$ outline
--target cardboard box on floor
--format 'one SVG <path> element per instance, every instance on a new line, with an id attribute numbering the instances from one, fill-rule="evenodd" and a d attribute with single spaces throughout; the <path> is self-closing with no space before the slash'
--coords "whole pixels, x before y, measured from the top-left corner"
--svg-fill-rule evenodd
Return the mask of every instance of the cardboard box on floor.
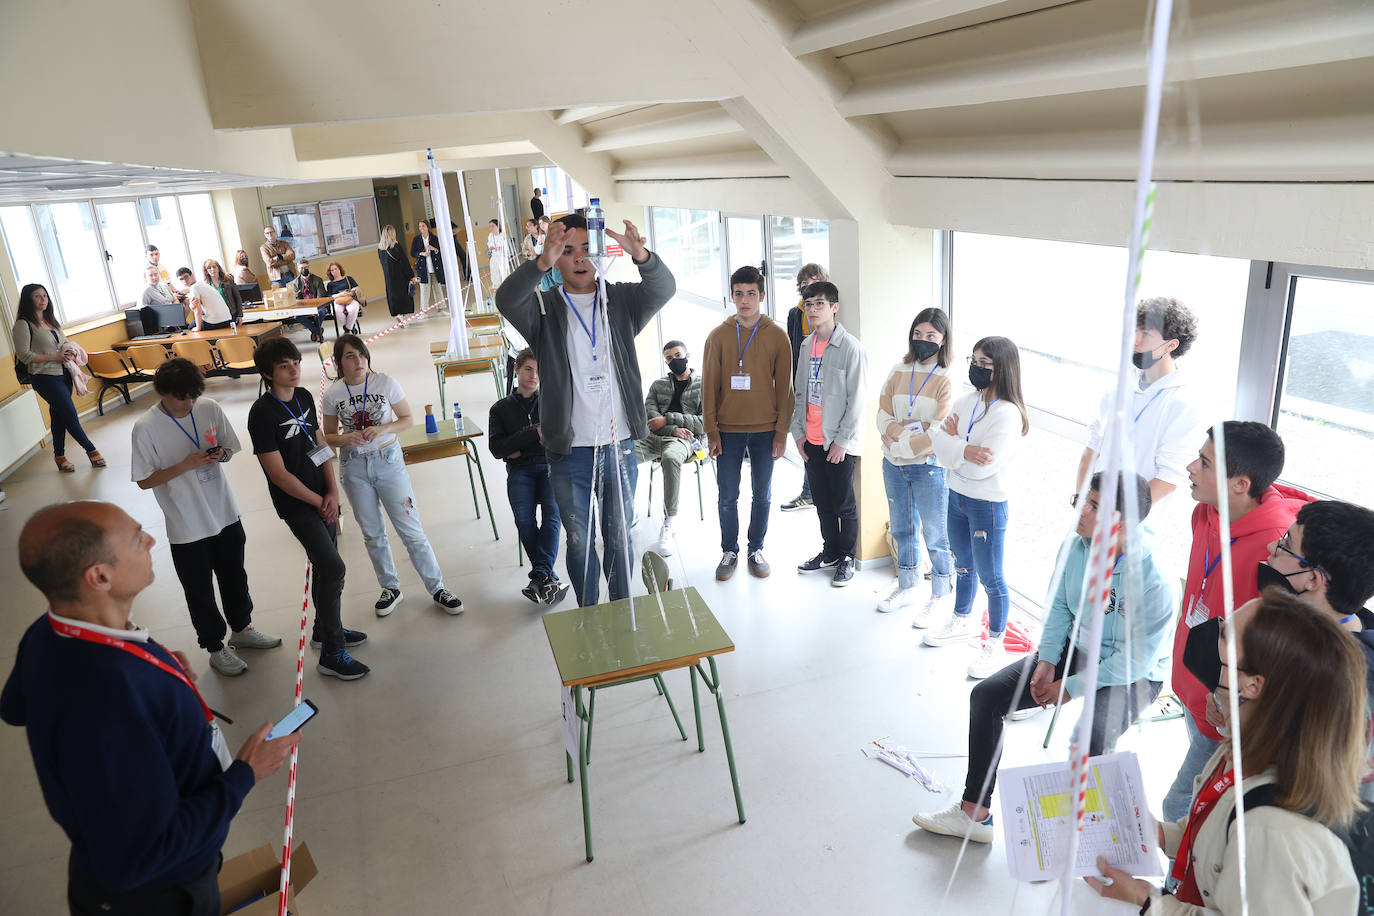
<path id="1" fill-rule="evenodd" d="M 224 862 L 219 873 L 218 881 L 221 897 L 221 916 L 233 913 L 237 916 L 276 916 L 278 909 L 278 896 L 281 874 L 281 858 L 269 843 Z M 307 846 L 303 843 L 293 849 L 291 863 L 291 885 L 288 889 L 288 913 L 303 916 L 295 901 L 296 893 L 305 888 L 318 872 Z"/>

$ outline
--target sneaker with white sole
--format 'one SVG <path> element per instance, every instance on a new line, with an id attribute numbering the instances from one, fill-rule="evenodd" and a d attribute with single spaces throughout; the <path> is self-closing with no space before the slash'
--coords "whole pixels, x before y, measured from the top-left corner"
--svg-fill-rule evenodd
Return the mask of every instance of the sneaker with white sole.
<path id="1" fill-rule="evenodd" d="M 767 578 L 771 572 L 771 568 L 764 557 L 761 549 L 756 549 L 748 554 L 747 563 L 749 571 L 752 575 L 758 578 Z"/>
<path id="2" fill-rule="evenodd" d="M 542 583 L 538 588 L 538 600 L 547 606 L 555 606 L 563 600 L 570 590 L 570 586 L 555 578 L 551 578 Z"/>
<path id="3" fill-rule="evenodd" d="M 715 578 L 719 581 L 728 581 L 734 574 L 737 566 L 738 558 L 738 553 L 735 551 L 724 551 L 721 560 L 718 565 L 715 572 Z"/>
<path id="4" fill-rule="evenodd" d="M 253 649 L 268 649 L 277 647 L 282 644 L 282 638 L 266 634 L 254 628 L 250 625 L 241 630 L 232 632 L 228 641 L 228 646 L 236 650 L 248 648 Z"/>
<path id="5" fill-rule="evenodd" d="M 853 557 L 845 556 L 836 563 L 833 577 L 831 583 L 832 587 L 845 587 L 854 579 L 856 563 Z"/>
<path id="6" fill-rule="evenodd" d="M 1032 706 L 1027 708 L 1014 711 L 1005 718 L 1011 721 L 1022 721 L 1033 717 L 1044 711 L 1044 708 L 1039 706 Z"/>
<path id="7" fill-rule="evenodd" d="M 945 606 L 950 595 L 939 596 L 931 595 L 927 600 L 923 609 L 917 612 L 912 621 L 912 627 L 918 629 L 928 628 L 936 621 L 946 615 Z"/>
<path id="8" fill-rule="evenodd" d="M 974 636 L 974 625 L 971 614 L 962 616 L 955 614 L 951 614 L 944 624 L 937 628 L 927 631 L 923 640 L 926 645 L 936 647 L 968 642 Z"/>
<path id="9" fill-rule="evenodd" d="M 228 676 L 236 676 L 245 672 L 248 668 L 247 664 L 228 646 L 224 646 L 220 650 L 209 653 L 210 666 L 219 673 Z"/>
<path id="10" fill-rule="evenodd" d="M 401 590 L 384 587 L 381 591 L 380 595 L 374 606 L 378 617 L 384 617 L 389 615 L 393 610 L 395 605 L 403 596 Z"/>
<path id="11" fill-rule="evenodd" d="M 914 605 L 917 601 L 917 589 L 913 586 L 903 588 L 899 582 L 888 594 L 879 600 L 877 610 L 882 613 L 891 613 Z"/>
<path id="12" fill-rule="evenodd" d="M 814 504 L 812 500 L 799 494 L 797 497 L 781 504 L 780 509 L 785 512 L 805 509 L 814 508 Z"/>
<path id="13" fill-rule="evenodd" d="M 805 573 L 834 569 L 839 564 L 839 558 L 833 559 L 826 558 L 823 551 L 810 559 L 798 565 L 798 572 Z"/>
<path id="14" fill-rule="evenodd" d="M 655 548 L 656 552 L 665 557 L 671 556 L 674 539 L 671 517 L 666 517 L 664 522 L 661 528 Z"/>
<path id="15" fill-rule="evenodd" d="M 981 822 L 975 821 L 963 811 L 961 802 L 956 801 L 950 808 L 936 812 L 918 812 L 911 820 L 926 832 L 961 839 L 967 837 L 970 841 L 987 844 L 994 840 L 993 818 L 990 814 L 987 819 Z"/>
<path id="16" fill-rule="evenodd" d="M 452 615 L 457 615 L 463 613 L 464 609 L 463 603 L 459 598 L 443 588 L 439 588 L 432 596 L 434 602 L 444 608 L 446 612 Z"/>
<path id="17" fill-rule="evenodd" d="M 1005 663 L 1005 653 L 1002 640 L 1000 636 L 996 638 L 989 637 L 968 667 L 968 677 L 975 679 L 984 679 L 1002 668 Z"/>
<path id="18" fill-rule="evenodd" d="M 335 677 L 345 681 L 359 679 L 369 673 L 369 667 L 353 658 L 345 649 L 339 652 L 323 656 L 317 661 L 317 672 L 323 675 Z"/>
<path id="19" fill-rule="evenodd" d="M 363 644 L 367 641 L 367 634 L 361 631 L 355 631 L 343 628 L 342 632 L 346 649 L 352 649 Z M 318 650 L 322 648 L 322 641 L 312 635 L 310 643 L 311 648 Z"/>

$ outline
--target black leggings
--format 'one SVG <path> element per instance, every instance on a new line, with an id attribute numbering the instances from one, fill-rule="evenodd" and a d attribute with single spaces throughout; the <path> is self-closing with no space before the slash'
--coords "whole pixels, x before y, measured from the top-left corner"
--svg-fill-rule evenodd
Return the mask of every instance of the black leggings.
<path id="1" fill-rule="evenodd" d="M 310 511 L 292 515 L 284 520 L 305 551 L 312 565 L 312 596 L 315 607 L 315 618 L 312 639 L 322 642 L 322 654 L 326 656 L 344 650 L 344 642 L 341 618 L 341 597 L 345 580 L 346 566 L 337 549 L 337 523 L 326 525 L 316 512 Z"/>
<path id="2" fill-rule="evenodd" d="M 69 431 L 86 452 L 95 451 L 96 447 L 86 435 L 80 423 L 72 397 L 73 382 L 65 369 L 61 375 L 31 375 L 31 387 L 48 404 L 54 456 L 59 458 L 65 454 L 66 435 Z"/>
<path id="3" fill-rule="evenodd" d="M 1000 756 L 996 751 L 1003 729 L 1003 718 L 1011 710 L 1029 709 L 1038 705 L 1030 695 L 1029 680 L 1039 659 L 1036 653 L 1006 667 L 979 683 L 971 692 L 969 719 L 969 762 L 963 799 L 990 808 Z M 1089 755 L 1098 755 L 1111 748 L 1144 708 L 1149 706 L 1162 689 L 1162 682 L 1142 679 L 1129 686 L 1102 686 L 1096 692 Z M 1084 663 L 1081 653 L 1076 652 L 1067 667 L 1067 674 L 1076 674 Z M 1065 677 L 1065 660 L 1055 665 L 1055 680 Z M 981 786 L 991 770 L 992 776 L 984 793 Z"/>

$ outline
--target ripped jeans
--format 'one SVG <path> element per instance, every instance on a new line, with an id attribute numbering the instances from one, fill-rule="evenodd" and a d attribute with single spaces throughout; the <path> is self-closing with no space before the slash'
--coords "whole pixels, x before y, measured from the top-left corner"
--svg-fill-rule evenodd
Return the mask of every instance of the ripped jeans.
<path id="1" fill-rule="evenodd" d="M 399 442 L 394 441 L 375 452 L 360 454 L 353 448 L 340 448 L 340 472 L 341 482 L 362 534 L 364 542 L 380 586 L 384 588 L 399 589 L 399 580 L 390 549 L 382 512 L 383 507 L 406 547 L 412 564 L 422 580 L 428 594 L 432 595 L 444 585 L 438 561 L 421 525 L 410 481 L 402 457 Z"/>
<path id="2" fill-rule="evenodd" d="M 594 522 L 599 520 L 609 601 L 629 598 L 633 552 L 628 533 L 634 510 L 633 505 L 638 473 L 634 452 L 634 440 L 626 438 L 615 445 L 573 447 L 569 455 L 547 450 L 550 483 L 566 537 L 566 567 L 580 607 L 599 604 L 602 563 L 595 546 Z M 619 488 L 614 485 L 615 467 L 618 462 L 620 470 Z"/>
<path id="3" fill-rule="evenodd" d="M 950 488 L 948 499 L 948 535 L 955 566 L 956 587 L 955 614 L 963 617 L 970 613 L 980 580 L 988 597 L 989 632 L 995 636 L 1005 632 L 1009 611 L 1009 593 L 1003 574 L 1003 555 L 1008 515 L 1007 501 L 994 502 L 967 497 Z"/>

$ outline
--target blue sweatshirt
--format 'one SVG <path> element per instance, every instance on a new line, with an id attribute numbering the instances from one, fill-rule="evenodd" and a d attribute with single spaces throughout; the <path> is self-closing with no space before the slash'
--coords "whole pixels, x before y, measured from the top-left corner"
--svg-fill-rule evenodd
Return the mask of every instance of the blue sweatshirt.
<path id="1" fill-rule="evenodd" d="M 0 717 L 8 724 L 25 727 L 39 782 L 49 811 L 71 840 L 74 863 L 109 893 L 177 885 L 201 873 L 216 860 L 234 817 L 255 780 L 251 766 L 238 760 L 222 772 L 199 700 L 180 680 L 144 660 L 120 649 L 58 635 L 44 615 L 28 628 L 19 645 L 15 666 L 0 696 Z M 169 651 L 150 639 L 142 647 L 175 667 Z"/>
<path id="2" fill-rule="evenodd" d="M 1172 646 L 1168 640 L 1178 602 L 1177 589 L 1164 580 L 1155 565 L 1148 537 L 1142 533 L 1140 540 L 1140 564 L 1143 588 L 1127 582 L 1131 561 L 1128 556 L 1118 563 L 1111 578 L 1111 595 L 1103 626 L 1097 687 L 1127 685 L 1128 665 L 1131 682 L 1143 677 L 1160 682 L 1166 676 Z M 1090 539 L 1071 534 L 1060 549 L 1064 570 L 1043 628 L 1039 649 L 1039 659 L 1057 665 L 1067 649 L 1071 628 L 1078 626 L 1076 645 L 1080 649 L 1089 632 L 1089 620 L 1082 618 L 1085 581 L 1089 574 Z M 1086 692 L 1081 673 L 1064 678 L 1070 698 L 1082 698 Z M 1130 600 L 1137 594 L 1142 595 L 1140 602 Z"/>

